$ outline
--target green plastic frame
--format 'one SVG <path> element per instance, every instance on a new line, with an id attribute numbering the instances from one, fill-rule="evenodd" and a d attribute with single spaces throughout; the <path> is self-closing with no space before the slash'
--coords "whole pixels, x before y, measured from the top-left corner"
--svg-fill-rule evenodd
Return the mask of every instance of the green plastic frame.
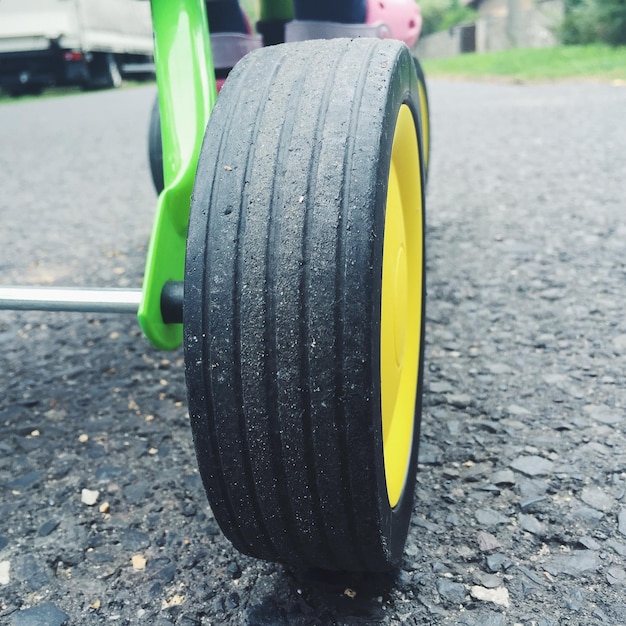
<path id="1" fill-rule="evenodd" d="M 142 298 L 138 313 L 139 324 L 151 343 L 160 349 L 174 349 L 182 343 L 182 326 L 178 324 L 165 324 L 162 318 L 160 301 L 163 288 L 168 281 L 183 281 L 185 251 L 190 202 L 201 144 L 209 115 L 217 97 L 204 0 L 152 0 L 151 5 L 154 34 L 154 51 L 162 134 L 164 178 L 165 186 L 158 199 L 155 218 L 147 256 Z"/>
<path id="2" fill-rule="evenodd" d="M 154 36 L 154 51 L 162 134 L 164 178 L 165 187 L 159 196 L 147 257 L 138 319 L 143 332 L 151 343 L 158 348 L 167 350 L 177 348 L 182 342 L 182 324 L 165 324 L 161 314 L 161 295 L 166 282 L 183 280 L 187 231 L 191 198 L 198 160 L 206 125 L 217 96 L 206 11 L 205 0 L 151 0 L 151 6 Z M 292 0 L 261 0 L 261 19 L 291 19 L 293 12 Z"/>

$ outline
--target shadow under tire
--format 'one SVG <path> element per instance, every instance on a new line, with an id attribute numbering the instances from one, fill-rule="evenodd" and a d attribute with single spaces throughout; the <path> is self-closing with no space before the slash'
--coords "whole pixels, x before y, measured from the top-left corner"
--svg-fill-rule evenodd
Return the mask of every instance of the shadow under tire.
<path id="1" fill-rule="evenodd" d="M 191 426 L 201 477 L 217 522 L 235 547 L 246 554 L 303 568 L 382 572 L 396 567 L 401 560 L 412 510 L 420 424 L 424 323 L 424 204 L 419 92 L 414 63 L 406 46 L 393 40 L 338 40 L 278 45 L 249 54 L 236 66 L 223 88 L 207 126 L 192 198 L 184 286 L 184 349 Z"/>

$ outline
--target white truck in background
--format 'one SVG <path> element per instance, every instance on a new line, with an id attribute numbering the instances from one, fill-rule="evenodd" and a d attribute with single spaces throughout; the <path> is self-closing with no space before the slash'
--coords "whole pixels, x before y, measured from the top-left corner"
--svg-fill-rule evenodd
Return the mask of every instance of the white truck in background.
<path id="1" fill-rule="evenodd" d="M 48 86 L 80 86 L 86 88 L 106 88 L 120 86 L 123 77 L 135 74 L 142 77 L 154 75 L 153 52 L 153 37 L 149 2 L 142 0 L 0 0 L 0 87 L 9 94 L 38 93 Z"/>

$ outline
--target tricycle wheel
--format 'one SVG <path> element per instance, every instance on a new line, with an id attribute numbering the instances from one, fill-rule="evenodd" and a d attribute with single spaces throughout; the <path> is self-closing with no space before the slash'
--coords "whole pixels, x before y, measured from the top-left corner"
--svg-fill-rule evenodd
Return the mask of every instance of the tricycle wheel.
<path id="1" fill-rule="evenodd" d="M 87 89 L 107 89 L 120 87 L 122 83 L 122 76 L 114 54 L 101 52 L 95 52 L 89 64 L 89 80 L 87 85 Z"/>
<path id="2" fill-rule="evenodd" d="M 421 65 L 418 59 L 414 57 L 414 61 L 418 80 L 420 107 L 422 126 L 422 139 L 424 167 L 426 174 L 426 179 L 428 179 L 428 174 L 430 162 L 431 126 L 430 125 L 430 111 L 428 93 L 426 79 Z"/>
<path id="3" fill-rule="evenodd" d="M 151 175 L 155 190 L 159 195 L 164 188 L 163 156 L 160 113 L 158 97 L 155 97 L 150 117 L 148 137 L 148 152 Z"/>
<path id="4" fill-rule="evenodd" d="M 424 210 L 419 88 L 413 60 L 404 44 L 390 40 L 363 39 L 304 42 L 267 48 L 247 56 L 232 72 L 208 122 L 192 199 L 185 274 L 184 319 L 185 360 L 191 423 L 200 471 L 213 512 L 225 535 L 244 553 L 301 567 L 375 572 L 392 569 L 401 560 L 412 509 L 419 433 L 424 327 Z"/>

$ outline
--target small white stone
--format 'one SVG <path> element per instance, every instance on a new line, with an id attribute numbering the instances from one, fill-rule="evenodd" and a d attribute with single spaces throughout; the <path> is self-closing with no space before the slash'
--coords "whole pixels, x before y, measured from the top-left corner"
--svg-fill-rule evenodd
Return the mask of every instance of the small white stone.
<path id="1" fill-rule="evenodd" d="M 82 489 L 81 498 L 81 502 L 89 506 L 93 506 L 97 503 L 99 496 L 99 491 L 96 490 Z"/>
<path id="2" fill-rule="evenodd" d="M 484 601 L 489 602 L 508 608 L 509 606 L 509 595 L 508 590 L 504 587 L 498 587 L 494 589 L 490 589 L 480 586 L 474 586 L 470 588 L 470 593 L 473 598 Z"/>
<path id="3" fill-rule="evenodd" d="M 9 584 L 10 580 L 10 561 L 0 561 L 0 585 L 5 585 Z"/>

